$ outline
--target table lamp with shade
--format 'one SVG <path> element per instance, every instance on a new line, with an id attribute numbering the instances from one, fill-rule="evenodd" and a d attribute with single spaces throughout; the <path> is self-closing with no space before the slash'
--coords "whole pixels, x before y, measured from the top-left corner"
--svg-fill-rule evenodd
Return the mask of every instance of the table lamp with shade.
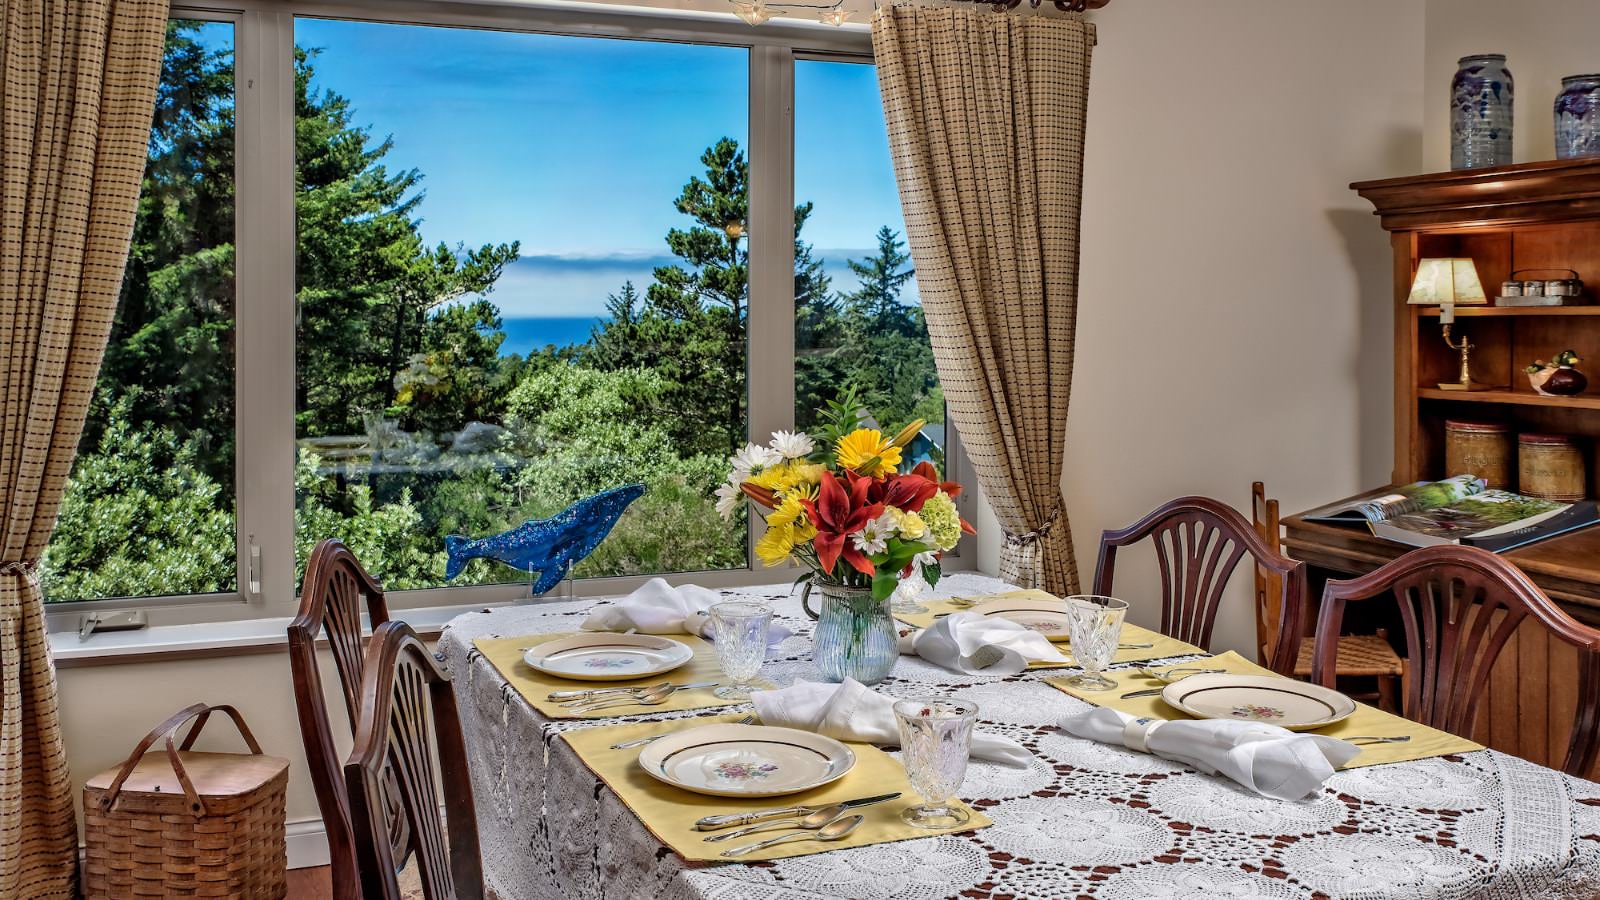
<path id="1" fill-rule="evenodd" d="M 1440 383 L 1439 388 L 1445 390 L 1488 390 L 1490 386 L 1472 381 L 1469 366 L 1470 351 L 1475 346 L 1463 335 L 1458 342 L 1452 339 L 1451 332 L 1456 305 L 1486 305 L 1488 301 L 1471 258 L 1425 258 L 1420 260 L 1407 303 L 1413 305 L 1439 305 L 1444 340 L 1448 346 L 1460 352 L 1459 383 Z"/>

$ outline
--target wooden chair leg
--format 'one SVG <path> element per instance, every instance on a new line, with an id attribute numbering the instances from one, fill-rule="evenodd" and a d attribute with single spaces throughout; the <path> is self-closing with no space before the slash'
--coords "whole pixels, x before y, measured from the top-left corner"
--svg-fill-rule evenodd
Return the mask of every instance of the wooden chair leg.
<path id="1" fill-rule="evenodd" d="M 1385 711 L 1397 715 L 1399 714 L 1398 699 L 1398 677 L 1393 675 L 1386 675 L 1376 677 L 1379 699 L 1379 707 Z"/>

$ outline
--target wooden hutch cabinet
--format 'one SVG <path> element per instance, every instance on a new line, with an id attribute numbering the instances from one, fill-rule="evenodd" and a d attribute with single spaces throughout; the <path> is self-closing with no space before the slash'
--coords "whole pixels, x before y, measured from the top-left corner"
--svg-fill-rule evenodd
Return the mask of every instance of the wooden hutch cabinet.
<path id="1" fill-rule="evenodd" d="M 1394 347 L 1394 484 L 1459 474 L 1445 471 L 1445 424 L 1448 419 L 1505 423 L 1513 436 L 1530 431 L 1574 436 L 1586 459 L 1588 497 L 1600 497 L 1600 299 L 1600 158 L 1544 162 L 1356 183 L 1351 187 L 1373 204 L 1382 227 L 1390 232 L 1393 261 Z M 1576 710 L 1577 652 L 1531 624 L 1521 629 L 1496 666 L 1474 738 L 1492 747 L 1558 767 Z M 1600 626 L 1600 525 L 1506 553 L 1575 617 Z M 1454 334 L 1470 338 L 1473 380 L 1491 386 L 1487 391 L 1442 390 L 1439 384 L 1457 381 L 1460 354 L 1443 340 L 1439 308 L 1406 304 L 1419 260 L 1434 257 L 1473 258 L 1490 305 L 1455 308 Z M 1285 549 L 1324 574 L 1339 577 L 1369 571 L 1410 548 L 1372 538 L 1365 530 L 1309 523 L 1297 516 L 1285 519 Z M 1496 307 L 1493 300 L 1513 270 L 1574 269 L 1585 285 L 1579 304 L 1556 307 Z M 1576 397 L 1546 397 L 1531 389 L 1522 367 L 1574 349 L 1591 383 Z"/>

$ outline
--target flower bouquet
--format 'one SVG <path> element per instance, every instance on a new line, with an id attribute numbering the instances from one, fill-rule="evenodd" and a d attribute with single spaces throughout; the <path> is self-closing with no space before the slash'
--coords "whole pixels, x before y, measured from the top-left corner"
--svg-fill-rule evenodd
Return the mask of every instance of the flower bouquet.
<path id="1" fill-rule="evenodd" d="M 887 602 L 903 577 L 916 572 L 932 586 L 940 579 L 942 555 L 956 546 L 963 532 L 975 533 L 959 515 L 953 499 L 962 487 L 942 480 L 935 466 L 925 459 L 901 471 L 906 448 L 926 423 L 919 418 L 888 438 L 867 423 L 853 397 L 829 405 L 823 430 L 817 437 L 803 432 L 776 431 L 768 445 L 748 444 L 730 459 L 730 479 L 717 489 L 718 511 L 727 518 L 748 500 L 763 517 L 767 528 L 753 549 L 767 567 L 795 561 L 809 569 L 798 581 L 809 580 L 806 611 L 818 619 L 816 659 L 825 676 L 837 681 L 848 675 L 868 685 L 882 679 L 898 655 L 895 631 Z M 821 615 L 811 612 L 808 601 L 813 586 L 824 596 Z"/>
<path id="2" fill-rule="evenodd" d="M 834 436 L 820 440 L 804 432 L 777 431 L 766 446 L 750 443 L 730 458 L 730 479 L 716 490 L 718 512 L 730 519 L 744 499 L 752 500 L 765 520 L 766 530 L 755 546 L 756 555 L 769 567 L 796 560 L 812 571 L 807 574 L 837 585 L 870 589 L 875 599 L 889 598 L 901 577 L 917 569 L 931 585 L 941 577 L 941 555 L 955 547 L 963 533 L 974 534 L 972 526 L 959 516 L 953 498 L 961 492 L 961 485 L 942 481 L 932 462 L 922 461 L 900 472 L 905 447 L 919 434 L 926 421 L 917 419 L 889 438 L 865 424 L 861 413 L 837 411 L 828 429 Z"/>

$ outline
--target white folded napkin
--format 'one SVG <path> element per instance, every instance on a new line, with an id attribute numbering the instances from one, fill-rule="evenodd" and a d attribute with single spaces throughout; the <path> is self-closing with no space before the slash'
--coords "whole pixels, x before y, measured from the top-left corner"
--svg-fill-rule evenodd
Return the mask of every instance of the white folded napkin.
<path id="1" fill-rule="evenodd" d="M 875 692 L 853 679 L 847 678 L 840 684 L 797 681 L 789 688 L 752 692 L 751 699 L 763 725 L 809 730 L 836 739 L 897 746 L 901 741 L 893 710 L 894 698 Z M 1015 766 L 1026 766 L 1032 757 L 1029 751 L 1016 741 L 997 735 L 974 731 L 969 756 Z"/>
<path id="2" fill-rule="evenodd" d="M 1299 800 L 1321 786 L 1337 768 L 1357 755 L 1362 748 L 1348 742 L 1321 735 L 1296 733 L 1277 726 L 1257 722 L 1222 720 L 1165 720 L 1136 718 L 1111 708 L 1103 707 L 1064 718 L 1060 727 L 1074 736 L 1146 752 L 1187 765 L 1207 774 L 1221 774 L 1263 796 L 1286 801 Z"/>
<path id="3" fill-rule="evenodd" d="M 718 592 L 695 585 L 674 586 L 661 578 L 653 578 L 623 599 L 595 610 L 580 626 L 585 631 L 634 631 L 650 634 L 668 634 L 683 633 L 712 638 L 708 608 L 723 599 Z M 779 643 L 791 634 L 790 630 L 773 621 L 769 629 L 768 646 Z"/>
<path id="4" fill-rule="evenodd" d="M 1020 673 L 1033 661 L 1069 663 L 1071 659 L 1063 654 L 1044 636 L 1008 619 L 971 612 L 957 612 L 937 620 L 928 628 L 901 635 L 900 652 L 913 654 L 943 667 L 964 673 L 1006 676 Z"/>

